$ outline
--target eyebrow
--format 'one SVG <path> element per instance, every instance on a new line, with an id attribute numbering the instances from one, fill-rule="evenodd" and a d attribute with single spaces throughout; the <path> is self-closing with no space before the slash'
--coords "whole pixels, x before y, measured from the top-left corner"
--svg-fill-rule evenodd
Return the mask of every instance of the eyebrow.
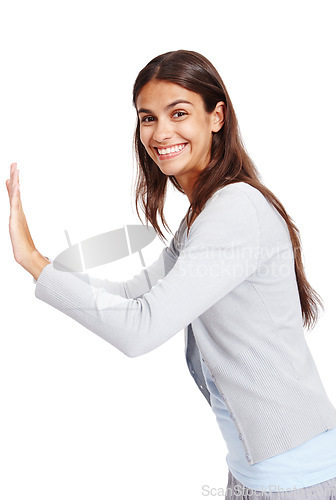
<path id="1" fill-rule="evenodd" d="M 189 104 L 193 106 L 194 105 L 190 102 L 186 100 L 183 100 L 179 99 L 169 104 L 165 107 L 165 111 L 167 111 L 178 104 L 184 103 L 185 104 Z M 151 110 L 143 108 L 141 108 L 138 110 L 138 114 L 143 113 L 153 113 Z"/>

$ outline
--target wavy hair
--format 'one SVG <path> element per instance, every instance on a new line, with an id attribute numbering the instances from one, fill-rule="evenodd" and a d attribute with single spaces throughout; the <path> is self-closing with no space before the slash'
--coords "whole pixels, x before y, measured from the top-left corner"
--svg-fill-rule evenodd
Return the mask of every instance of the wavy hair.
<path id="1" fill-rule="evenodd" d="M 302 257 L 300 232 L 277 197 L 262 183 L 260 174 L 245 150 L 235 112 L 226 88 L 218 72 L 208 59 L 195 51 L 177 50 L 162 54 L 154 58 L 139 72 L 133 87 L 133 104 L 136 109 L 136 102 L 142 88 L 150 81 L 157 80 L 175 83 L 190 91 L 198 93 L 202 97 L 206 111 L 211 113 L 219 101 L 225 102 L 225 121 L 220 131 L 213 133 L 210 160 L 198 177 L 194 185 L 190 205 L 186 215 L 188 235 L 191 226 L 207 201 L 217 190 L 232 183 L 245 182 L 258 189 L 280 214 L 287 224 L 294 251 L 295 269 L 304 327 L 310 330 L 315 326 L 319 315 L 318 304 L 324 310 L 323 302 L 320 296 L 310 285 L 305 274 Z M 140 122 L 138 118 L 134 136 L 134 148 L 137 166 L 136 197 L 136 211 L 139 218 L 141 219 L 138 208 L 139 204 L 145 214 L 146 220 L 150 222 L 161 240 L 165 238 L 158 225 L 157 216 L 159 214 L 164 227 L 170 231 L 163 213 L 168 179 L 177 190 L 184 193 L 182 188 L 174 176 L 168 176 L 162 173 L 147 152 L 140 139 Z"/>

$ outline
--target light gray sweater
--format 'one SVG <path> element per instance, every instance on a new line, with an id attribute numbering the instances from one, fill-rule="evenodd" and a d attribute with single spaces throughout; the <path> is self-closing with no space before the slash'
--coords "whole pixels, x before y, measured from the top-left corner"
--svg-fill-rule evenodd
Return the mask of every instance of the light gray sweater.
<path id="1" fill-rule="evenodd" d="M 239 182 L 220 189 L 209 199 L 186 236 L 186 222 L 184 218 L 170 243 L 153 264 L 128 281 L 116 282 L 94 278 L 86 274 L 57 271 L 51 263 L 43 269 L 36 283 L 35 296 L 69 316 L 110 343 L 129 357 L 140 356 L 156 348 L 184 329 L 185 333 L 185 353 L 190 373 L 209 403 L 210 399 L 200 365 L 199 353 L 209 369 L 236 426 L 250 465 L 291 449 L 324 431 L 336 427 L 336 410 L 328 398 L 304 336 L 301 311 L 295 272 L 292 245 L 286 223 L 276 210 L 257 189 L 244 182 Z"/>

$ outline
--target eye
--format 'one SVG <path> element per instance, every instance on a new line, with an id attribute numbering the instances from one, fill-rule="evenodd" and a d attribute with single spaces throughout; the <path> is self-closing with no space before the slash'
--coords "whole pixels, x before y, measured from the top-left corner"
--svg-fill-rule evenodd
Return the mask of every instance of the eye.
<path id="1" fill-rule="evenodd" d="M 146 116 L 142 118 L 141 121 L 143 123 L 148 123 L 154 120 L 154 117 L 152 116 Z"/>
<path id="2" fill-rule="evenodd" d="M 178 116 L 178 118 L 182 116 L 187 115 L 187 113 L 183 111 L 175 111 L 173 115 L 173 116 L 178 115 L 177 118 Z"/>

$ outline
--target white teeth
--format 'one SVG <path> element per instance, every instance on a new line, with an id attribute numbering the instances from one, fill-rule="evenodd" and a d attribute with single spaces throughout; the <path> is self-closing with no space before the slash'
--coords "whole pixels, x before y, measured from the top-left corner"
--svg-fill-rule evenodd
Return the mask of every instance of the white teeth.
<path id="1" fill-rule="evenodd" d="M 169 148 L 163 149 L 159 149 L 158 147 L 158 151 L 160 155 L 168 154 L 170 153 L 177 152 L 181 150 L 185 147 L 185 144 L 181 144 Z"/>

